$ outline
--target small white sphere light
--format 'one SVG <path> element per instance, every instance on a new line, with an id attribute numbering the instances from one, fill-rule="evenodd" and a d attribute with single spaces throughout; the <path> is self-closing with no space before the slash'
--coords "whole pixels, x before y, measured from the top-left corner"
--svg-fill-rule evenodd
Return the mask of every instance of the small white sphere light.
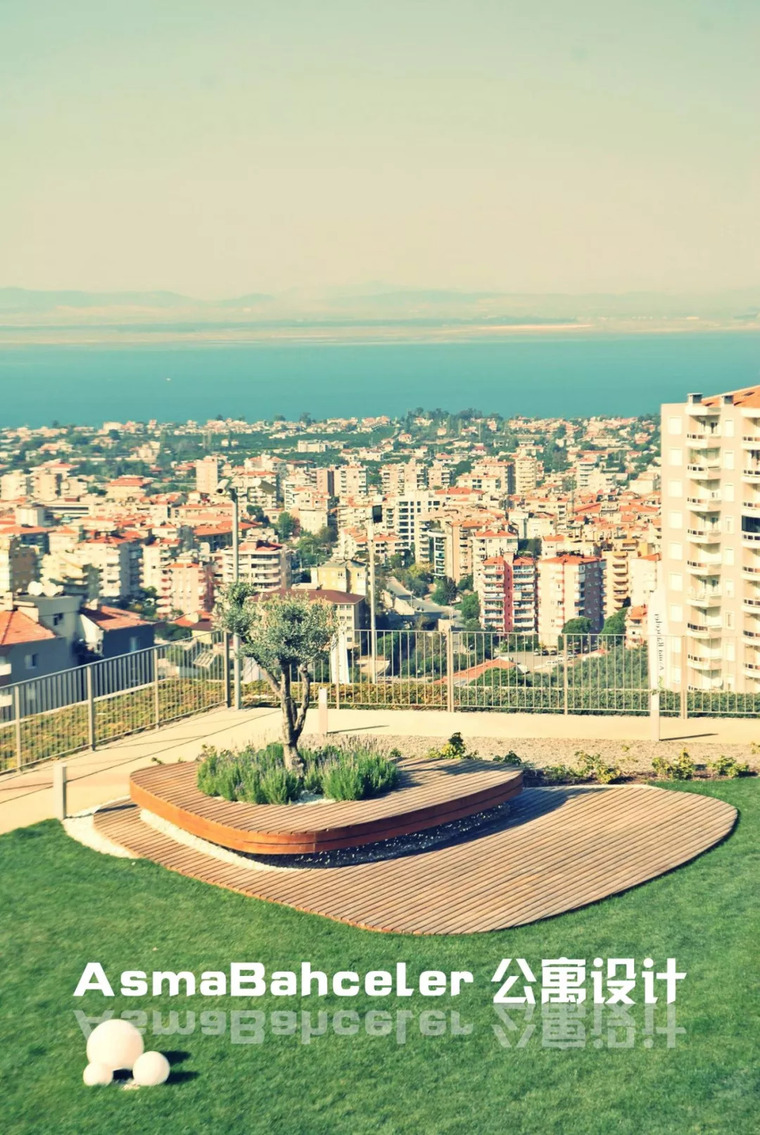
<path id="1" fill-rule="evenodd" d="M 170 1063 L 164 1055 L 156 1051 L 148 1051 L 139 1056 L 135 1062 L 133 1069 L 133 1080 L 140 1086 L 156 1086 L 165 1082 L 170 1074 Z"/>
<path id="2" fill-rule="evenodd" d="M 127 1021 L 116 1018 L 101 1023 L 91 1033 L 87 1042 L 87 1059 L 92 1064 L 103 1064 L 112 1071 L 123 1069 L 131 1070 L 136 1060 L 142 1053 L 144 1048 L 143 1039 L 136 1027 Z"/>
<path id="3" fill-rule="evenodd" d="M 113 1073 L 111 1069 L 102 1063 L 89 1063 L 84 1070 L 83 1075 L 83 1082 L 88 1086 L 106 1085 L 110 1084 L 113 1078 Z"/>

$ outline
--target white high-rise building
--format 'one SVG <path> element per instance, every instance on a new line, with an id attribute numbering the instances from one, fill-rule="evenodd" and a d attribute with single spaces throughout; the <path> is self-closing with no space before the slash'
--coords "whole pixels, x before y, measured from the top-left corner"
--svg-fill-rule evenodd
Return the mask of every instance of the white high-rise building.
<path id="1" fill-rule="evenodd" d="M 748 692 L 760 691 L 760 386 L 706 398 L 690 393 L 685 403 L 662 405 L 662 571 L 665 627 L 669 638 L 667 685 L 674 689 L 685 683 L 690 689 L 721 689 Z"/>

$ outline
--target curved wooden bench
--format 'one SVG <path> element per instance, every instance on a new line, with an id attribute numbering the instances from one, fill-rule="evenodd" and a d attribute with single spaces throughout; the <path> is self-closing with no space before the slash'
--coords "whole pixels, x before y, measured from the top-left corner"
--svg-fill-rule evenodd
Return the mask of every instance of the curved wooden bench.
<path id="1" fill-rule="evenodd" d="M 191 834 L 231 850 L 266 855 L 289 855 L 319 852 L 359 846 L 417 832 L 497 807 L 522 791 L 522 771 L 481 761 L 433 761 L 422 759 L 402 762 L 400 788 L 369 800 L 305 805 L 254 805 L 208 797 L 196 787 L 197 766 L 196 762 L 146 768 L 133 773 L 130 779 L 130 795 L 135 804 Z"/>

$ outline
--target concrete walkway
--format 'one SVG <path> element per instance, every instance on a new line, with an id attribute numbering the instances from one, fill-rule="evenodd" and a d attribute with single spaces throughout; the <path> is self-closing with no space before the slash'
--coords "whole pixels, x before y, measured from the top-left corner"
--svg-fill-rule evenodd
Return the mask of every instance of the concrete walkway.
<path id="1" fill-rule="evenodd" d="M 280 726 L 280 709 L 263 708 L 239 711 L 220 709 L 115 742 L 102 748 L 65 758 L 68 776 L 68 814 L 88 809 L 128 794 L 129 774 L 157 759 L 165 763 L 196 759 L 205 744 L 232 747 L 278 739 Z M 528 738 L 584 741 L 603 740 L 626 742 L 652 740 L 649 717 L 587 716 L 548 714 L 450 713 L 440 711 L 388 710 L 330 710 L 328 726 L 332 734 L 356 733 L 393 736 L 446 738 L 458 730 L 467 738 L 500 738 L 507 746 L 516 738 Z M 55 816 L 52 787 L 54 761 L 17 774 L 0 776 L 0 834 Z M 693 741 L 704 740 L 722 744 L 748 745 L 760 739 L 760 723 L 755 719 L 692 719 L 663 718 L 661 722 L 661 740 Z M 319 728 L 317 709 L 309 711 L 305 733 L 314 735 Z"/>

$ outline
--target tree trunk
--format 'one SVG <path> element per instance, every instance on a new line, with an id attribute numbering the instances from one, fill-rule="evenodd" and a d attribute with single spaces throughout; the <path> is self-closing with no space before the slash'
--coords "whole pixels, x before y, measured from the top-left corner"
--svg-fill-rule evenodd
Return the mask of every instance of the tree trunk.
<path id="1" fill-rule="evenodd" d="M 304 763 L 298 751 L 298 741 L 303 725 L 297 729 L 296 709 L 291 690 L 290 675 L 286 668 L 283 668 L 280 684 L 280 698 L 283 726 L 283 752 L 286 768 L 302 777 L 304 770 Z"/>

